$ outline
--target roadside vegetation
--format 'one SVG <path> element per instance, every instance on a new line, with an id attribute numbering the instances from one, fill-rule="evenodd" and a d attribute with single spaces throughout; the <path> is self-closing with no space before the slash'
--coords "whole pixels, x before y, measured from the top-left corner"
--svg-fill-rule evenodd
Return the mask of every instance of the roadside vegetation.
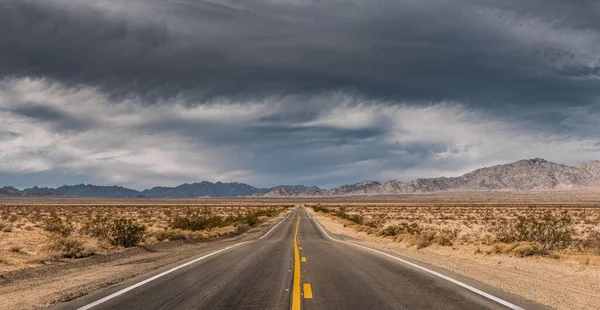
<path id="1" fill-rule="evenodd" d="M 432 245 L 447 246 L 476 246 L 475 253 L 484 255 L 501 254 L 519 257 L 542 256 L 558 258 L 564 253 L 576 253 L 600 255 L 600 207 L 545 206 L 541 205 L 532 206 L 496 205 L 478 206 L 453 205 L 449 204 L 418 206 L 404 205 L 400 206 L 384 205 L 354 204 L 350 205 L 338 204 L 324 205 L 318 204 L 309 206 L 315 211 L 333 218 L 358 232 L 363 232 L 406 244 L 406 246 L 421 249 Z"/>
<path id="2" fill-rule="evenodd" d="M 116 249 L 167 241 L 181 240 L 196 241 L 208 240 L 223 236 L 232 236 L 258 225 L 267 219 L 276 216 L 291 206 L 275 205 L 164 205 L 156 204 L 146 205 L 106 204 L 49 205 L 33 204 L 6 204 L 0 204 L 0 272 L 66 259 L 76 259 L 107 252 Z"/>

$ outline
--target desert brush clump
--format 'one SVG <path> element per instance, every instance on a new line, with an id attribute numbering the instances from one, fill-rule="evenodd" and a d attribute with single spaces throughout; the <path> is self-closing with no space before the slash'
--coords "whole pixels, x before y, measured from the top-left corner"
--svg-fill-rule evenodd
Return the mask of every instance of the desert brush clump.
<path id="1" fill-rule="evenodd" d="M 50 253 L 49 257 L 68 258 L 81 258 L 93 255 L 96 253 L 96 249 L 92 247 L 86 246 L 84 242 L 80 240 L 73 238 L 66 237 L 62 237 L 55 240 L 47 246 L 46 250 Z"/>
<path id="2" fill-rule="evenodd" d="M 560 250 L 565 249 L 573 245 L 575 232 L 573 220 L 569 214 L 565 213 L 557 215 L 550 212 L 546 212 L 541 215 L 537 214 L 529 214 L 522 216 L 518 216 L 516 220 L 510 221 L 502 222 L 495 226 L 492 231 L 496 236 L 496 240 L 503 243 L 522 242 L 530 242 L 538 244 L 545 249 L 550 250 Z"/>
<path id="3" fill-rule="evenodd" d="M 583 201 L 590 206 L 575 205 L 569 199 L 565 200 L 547 201 L 558 197 L 505 196 L 502 198 L 519 199 L 499 202 L 486 196 L 470 196 L 473 200 L 466 203 L 458 200 L 461 196 L 444 196 L 443 200 L 413 196 L 402 198 L 415 202 L 402 204 L 384 203 L 353 203 L 346 205 L 340 202 L 322 203 L 311 206 L 313 210 L 335 218 L 346 227 L 351 226 L 356 232 L 364 232 L 422 248 L 434 244 L 446 246 L 471 245 L 478 246 L 480 253 L 513 255 L 517 257 L 538 256 L 557 257 L 559 253 L 576 252 L 600 255 L 600 205 L 593 199 Z M 505 247 L 510 250 L 499 251 L 497 247 Z M 426 203 L 429 199 L 437 203 Z"/>
<path id="4" fill-rule="evenodd" d="M 108 238 L 109 243 L 114 246 L 128 247 L 132 247 L 137 245 L 143 240 L 146 227 L 135 222 L 130 219 L 120 218 L 113 221 L 109 231 Z"/>
<path id="5" fill-rule="evenodd" d="M 279 214 L 282 210 L 278 208 L 271 208 L 264 210 L 256 210 L 241 214 L 224 216 L 214 215 L 197 214 L 197 213 L 184 216 L 179 216 L 171 220 L 170 225 L 171 229 L 177 229 L 194 231 L 198 231 L 229 226 L 254 226 L 261 222 L 260 217 L 271 217 Z"/>
<path id="6" fill-rule="evenodd" d="M 371 218 L 367 220 L 363 215 L 348 213 L 347 208 L 341 207 L 336 210 L 332 210 L 324 206 L 316 205 L 318 206 L 312 206 L 313 210 L 331 215 L 354 224 L 354 229 L 359 232 L 364 232 L 384 237 L 392 237 L 398 241 L 408 241 L 419 248 L 423 248 L 435 243 L 444 246 L 452 246 L 457 239 L 461 229 L 457 227 L 448 227 L 438 228 L 413 222 L 408 222 L 404 221 L 383 227 L 382 221 L 378 215 L 371 214 Z"/>
<path id="7" fill-rule="evenodd" d="M 73 228 L 72 224 L 58 217 L 49 217 L 51 218 L 47 218 L 44 222 L 44 229 L 49 232 L 54 233 L 55 233 L 61 236 L 66 237 L 70 236 L 74 229 Z"/>
<path id="8" fill-rule="evenodd" d="M 132 247 L 137 245 L 144 239 L 144 235 L 147 229 L 144 225 L 139 224 L 130 219 L 124 218 L 119 218 L 111 220 L 105 217 L 97 217 L 83 226 L 81 232 L 90 236 L 98 238 L 103 241 L 107 241 L 110 245 L 118 247 Z"/>
<path id="9" fill-rule="evenodd" d="M 275 216 L 293 205 L 242 200 L 234 202 L 219 200 L 182 200 L 166 203 L 162 200 L 146 199 L 142 200 L 98 199 L 75 199 L 49 198 L 29 200 L 10 200 L 0 201 L 0 252 L 11 265 L 1 264 L 0 271 L 16 270 L 28 266 L 70 258 L 80 258 L 92 253 L 103 254 L 115 248 L 128 247 L 172 240 L 209 240 L 216 237 L 236 235 L 262 222 L 267 218 Z M 195 231 L 170 227 L 175 219 L 189 217 L 195 215 L 208 220 L 205 224 L 189 222 L 190 225 L 214 227 Z M 17 245 L 22 246 L 21 250 L 17 251 Z M 185 226 L 185 221 L 179 221 Z"/>

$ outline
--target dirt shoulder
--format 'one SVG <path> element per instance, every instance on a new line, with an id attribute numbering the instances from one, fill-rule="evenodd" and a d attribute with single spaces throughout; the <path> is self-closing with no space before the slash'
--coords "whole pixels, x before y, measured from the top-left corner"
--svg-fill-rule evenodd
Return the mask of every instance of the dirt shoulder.
<path id="1" fill-rule="evenodd" d="M 222 237 L 211 241 L 186 241 L 182 240 L 165 242 L 116 251 L 103 255 L 98 255 L 76 260 L 69 260 L 32 268 L 4 273 L 0 274 L 0 309 L 43 309 L 58 303 L 71 300 L 98 290 L 159 268 L 215 250 L 239 242 L 256 239 L 263 234 L 286 214 L 282 214 L 263 223 L 237 236 L 226 238 Z"/>
<path id="2" fill-rule="evenodd" d="M 324 215 L 307 208 L 313 217 L 317 219 L 330 233 L 370 247 L 401 255 L 408 258 L 420 261 L 455 272 L 500 289 L 557 309 L 597 309 L 600 298 L 600 267 L 588 264 L 572 257 L 568 259 L 556 259 L 537 257 L 520 258 L 503 255 L 481 253 L 476 255 L 476 247 L 463 246 L 459 247 L 444 247 L 435 245 L 422 249 L 417 249 L 392 240 L 354 231 L 351 227 L 346 227 L 333 217 Z"/>

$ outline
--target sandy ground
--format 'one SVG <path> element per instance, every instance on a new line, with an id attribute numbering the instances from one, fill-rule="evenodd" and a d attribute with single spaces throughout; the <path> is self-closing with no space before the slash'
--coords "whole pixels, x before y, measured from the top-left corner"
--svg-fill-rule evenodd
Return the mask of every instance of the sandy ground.
<path id="1" fill-rule="evenodd" d="M 558 260 L 538 257 L 521 258 L 492 254 L 475 254 L 476 248 L 441 247 L 436 245 L 419 250 L 391 240 L 355 231 L 351 228 L 345 227 L 334 218 L 315 212 L 309 208 L 310 213 L 331 233 L 358 239 L 357 243 L 374 248 L 398 254 L 402 256 L 420 261 L 452 271 L 506 291 L 552 307 L 558 309 L 572 310 L 581 309 L 600 309 L 600 267 L 588 264 L 586 260 L 573 257 Z"/>
<path id="2" fill-rule="evenodd" d="M 31 309 L 42 309 L 63 301 L 71 300 L 108 286 L 173 263 L 224 247 L 225 245 L 258 238 L 270 228 L 274 222 L 279 221 L 285 214 L 268 221 L 236 237 L 224 238 L 207 242 L 173 241 L 126 249 L 104 255 L 98 255 L 76 260 L 70 260 L 59 263 L 9 272 L 0 273 L 0 310 Z"/>

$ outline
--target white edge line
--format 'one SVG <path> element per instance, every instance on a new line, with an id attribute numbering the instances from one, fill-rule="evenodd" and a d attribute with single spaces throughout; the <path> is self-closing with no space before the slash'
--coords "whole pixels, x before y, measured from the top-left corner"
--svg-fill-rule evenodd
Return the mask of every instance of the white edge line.
<path id="1" fill-rule="evenodd" d="M 112 294 L 105 297 L 94 302 L 81 307 L 76 310 L 87 310 L 92 308 L 114 298 L 157 279 L 162 277 L 175 271 L 209 257 L 233 248 L 238 246 L 244 244 L 251 242 L 252 241 L 245 241 L 210 253 L 201 257 L 175 267 L 152 277 L 125 288 Z M 274 229 L 291 215 L 293 211 L 288 214 L 288 216 L 281 221 L 267 232 L 266 234 L 259 238 L 259 240 L 264 238 L 270 234 Z"/>
<path id="2" fill-rule="evenodd" d="M 525 309 L 490 294 L 464 283 L 432 270 L 408 261 L 386 253 L 364 246 L 360 245 L 350 242 L 337 239 L 330 236 L 323 228 L 315 218 L 311 217 L 323 233 L 330 239 L 337 242 L 345 243 L 368 250 L 393 259 L 436 276 L 460 286 L 482 296 L 494 301 L 507 307 L 511 309 L 518 310 L 525 310 Z M 311 213 L 307 211 L 309 214 Z"/>
<path id="3" fill-rule="evenodd" d="M 287 220 L 293 211 L 292 209 L 288 215 L 287 217 L 283 219 L 273 227 L 264 235 L 257 240 L 260 240 L 266 237 L 278 226 L 284 221 Z"/>
<path id="4" fill-rule="evenodd" d="M 230 249 L 252 241 L 246 241 L 244 242 L 238 243 L 228 247 L 210 253 L 201 257 L 188 262 L 161 273 L 145 280 L 137 283 L 103 298 L 82 307 L 78 308 L 78 310 L 85 310 L 90 309 L 109 300 L 121 295 L 136 288 L 155 280 L 175 271 L 209 257 Z"/>

